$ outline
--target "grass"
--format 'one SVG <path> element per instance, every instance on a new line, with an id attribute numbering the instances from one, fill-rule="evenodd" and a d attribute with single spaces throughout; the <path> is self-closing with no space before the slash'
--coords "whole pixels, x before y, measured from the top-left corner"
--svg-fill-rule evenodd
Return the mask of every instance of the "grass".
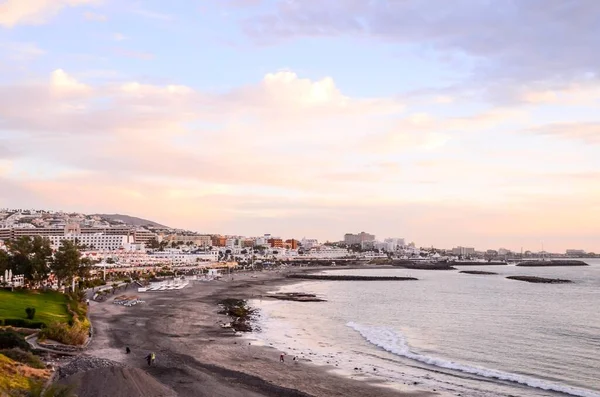
<path id="1" fill-rule="evenodd" d="M 31 381 L 43 381 L 49 377 L 49 371 L 42 369 L 36 369 L 13 360 L 0 353 L 0 396 L 8 396 L 25 395 L 26 391 L 30 388 Z"/>
<path id="2" fill-rule="evenodd" d="M 29 291 L 25 290 L 12 292 L 8 291 L 0 290 L 0 319 L 27 319 L 25 309 L 28 307 L 36 307 L 36 312 L 34 321 L 39 321 L 47 324 L 54 322 L 67 323 L 70 318 L 67 308 L 67 297 L 62 293 L 51 291 L 47 292 Z"/>

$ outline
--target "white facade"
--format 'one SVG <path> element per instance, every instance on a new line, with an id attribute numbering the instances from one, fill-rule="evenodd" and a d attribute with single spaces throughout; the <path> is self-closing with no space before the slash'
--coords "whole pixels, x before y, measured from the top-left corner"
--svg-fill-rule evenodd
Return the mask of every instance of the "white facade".
<path id="1" fill-rule="evenodd" d="M 89 234 L 68 234 L 70 235 L 58 236 L 50 236 L 46 237 L 51 241 L 52 249 L 56 249 L 61 246 L 61 241 L 66 240 L 75 242 L 79 245 L 84 245 L 93 250 L 118 250 L 128 244 L 128 236 L 122 235 Z"/>
<path id="2" fill-rule="evenodd" d="M 346 257 L 352 254 L 347 249 L 343 248 L 327 248 L 323 247 L 318 250 L 312 250 L 306 254 L 301 257 L 319 259 L 332 259 Z"/>
<path id="3" fill-rule="evenodd" d="M 474 255 L 475 253 L 475 249 L 470 247 L 456 247 L 452 249 L 452 254 L 458 256 L 465 256 Z"/>
<path id="4" fill-rule="evenodd" d="M 310 249 L 318 246 L 319 244 L 317 239 L 309 239 L 303 238 L 300 242 L 302 248 L 306 249 Z"/>
<path id="5" fill-rule="evenodd" d="M 218 256 L 219 252 L 215 250 L 210 251 L 192 254 L 188 254 L 180 252 L 170 251 L 160 252 L 156 252 L 150 255 L 149 256 L 162 262 L 166 264 L 179 265 L 192 265 L 197 264 L 201 262 L 212 261 L 218 261 Z"/>
<path id="6" fill-rule="evenodd" d="M 397 246 L 395 247 L 401 247 L 406 245 L 405 243 L 405 239 L 403 238 L 387 238 L 383 241 L 386 243 L 393 243 Z"/>

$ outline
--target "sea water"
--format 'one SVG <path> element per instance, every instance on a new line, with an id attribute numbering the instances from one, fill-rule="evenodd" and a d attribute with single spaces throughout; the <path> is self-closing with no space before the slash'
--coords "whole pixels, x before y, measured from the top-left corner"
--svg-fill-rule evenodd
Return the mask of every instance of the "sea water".
<path id="1" fill-rule="evenodd" d="M 394 269 L 327 270 L 324 274 L 338 274 L 417 277 L 419 281 L 311 281 L 282 287 L 281 292 L 304 292 L 316 294 L 327 302 L 252 301 L 260 310 L 258 338 L 291 356 L 297 356 L 302 361 L 325 365 L 346 375 L 361 379 L 382 379 L 391 384 L 466 396 L 542 396 L 569 395 L 587 397 L 600 397 L 600 260 L 586 260 L 591 266 L 530 268 L 510 266 L 466 266 L 459 269 L 493 271 L 499 275 L 478 275 L 462 274 L 457 271 L 435 271 Z M 571 284 L 537 284 L 505 279 L 510 275 L 529 275 L 573 280 Z"/>

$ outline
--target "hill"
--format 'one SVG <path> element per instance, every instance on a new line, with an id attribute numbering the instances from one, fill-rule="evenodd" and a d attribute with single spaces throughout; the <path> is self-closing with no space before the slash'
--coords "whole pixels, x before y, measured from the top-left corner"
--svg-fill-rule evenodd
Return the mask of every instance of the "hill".
<path id="1" fill-rule="evenodd" d="M 161 228 L 168 228 L 167 226 L 159 224 L 159 223 L 152 221 L 136 217 L 126 215 L 118 214 L 95 214 L 93 215 L 98 216 L 108 220 L 120 220 L 124 222 L 129 225 L 138 226 L 151 226 Z"/>

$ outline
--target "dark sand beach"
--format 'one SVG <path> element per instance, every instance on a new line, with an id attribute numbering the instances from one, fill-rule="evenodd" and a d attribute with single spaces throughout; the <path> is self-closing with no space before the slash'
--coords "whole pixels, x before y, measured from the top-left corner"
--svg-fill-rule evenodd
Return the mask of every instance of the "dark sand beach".
<path id="1" fill-rule="evenodd" d="M 229 280 L 205 282 L 194 282 L 182 290 L 158 292 L 138 293 L 145 303 L 130 308 L 112 304 L 111 300 L 101 303 L 92 302 L 91 316 L 95 329 L 95 336 L 86 354 L 116 361 L 131 367 L 144 369 L 161 383 L 172 389 L 180 396 L 221 396 L 225 397 L 290 396 L 374 396 L 389 397 L 432 396 L 441 394 L 419 389 L 415 386 L 382 384 L 372 381 L 355 379 L 332 373 L 333 368 L 318 366 L 304 360 L 295 365 L 289 357 L 284 364 L 279 362 L 279 351 L 269 347 L 254 345 L 246 338 L 234 335 L 231 329 L 222 328 L 219 324 L 229 321 L 227 317 L 219 314 L 218 302 L 225 298 L 247 299 L 265 296 L 279 285 L 296 281 L 284 278 L 284 273 L 265 272 L 248 274 L 236 274 L 233 281 Z M 149 368 L 144 358 L 151 351 L 156 352 L 156 365 Z M 125 355 L 125 346 L 131 347 L 131 354 Z"/>

